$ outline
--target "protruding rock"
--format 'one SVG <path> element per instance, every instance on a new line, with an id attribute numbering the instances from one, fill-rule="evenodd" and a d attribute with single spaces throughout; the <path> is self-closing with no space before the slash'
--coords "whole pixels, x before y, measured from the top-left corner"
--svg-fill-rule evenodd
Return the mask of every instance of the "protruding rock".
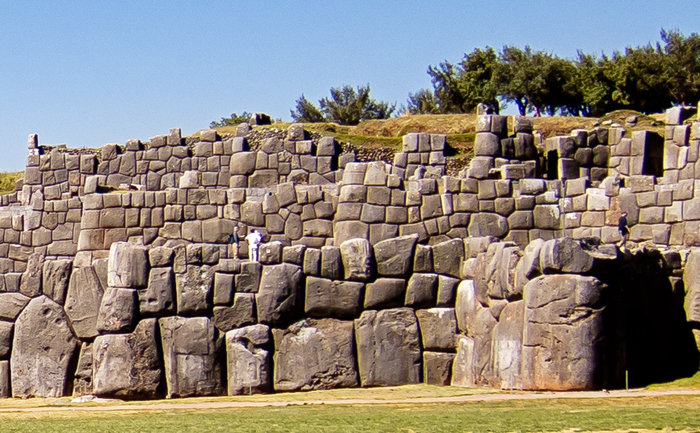
<path id="1" fill-rule="evenodd" d="M 65 310 L 76 336 L 81 339 L 89 339 L 98 335 L 97 328 L 97 319 L 103 295 L 103 288 L 93 268 L 91 267 L 75 268 L 70 278 L 69 286 L 66 298 Z"/>
<path id="2" fill-rule="evenodd" d="M 74 337 L 63 309 L 60 305 L 44 296 L 32 299 L 17 319 L 13 343 L 13 349 L 10 363 L 12 372 L 12 395 L 17 398 L 38 397 L 63 397 L 68 389 L 69 368 L 79 343 Z"/>
<path id="3" fill-rule="evenodd" d="M 353 339 L 353 322 L 333 319 L 307 319 L 296 323 L 285 329 L 273 329 L 275 344 L 275 367 L 274 388 L 278 391 L 289 391 L 358 386 L 358 376 L 355 366 Z"/>
<path id="4" fill-rule="evenodd" d="M 265 266 L 263 270 L 259 291 L 256 295 L 256 302 L 258 314 L 258 318 L 261 323 L 272 324 L 278 324 L 290 319 L 301 309 L 301 286 L 302 274 L 300 266 L 285 263 L 284 264 Z"/>
<path id="5" fill-rule="evenodd" d="M 376 244 L 374 248 L 378 274 L 382 276 L 395 276 L 399 277 L 407 274 L 411 268 L 415 246 L 419 235 L 413 234 L 383 241 Z"/>
<path id="6" fill-rule="evenodd" d="M 162 341 L 168 397 L 177 397 L 219 395 L 224 393 L 223 371 L 221 364 L 223 356 L 223 341 L 216 337 L 216 332 L 213 324 L 208 317 L 195 317 L 191 318 L 177 317 L 168 317 L 159 319 Z"/>
<path id="7" fill-rule="evenodd" d="M 351 239 L 341 244 L 340 249 L 343 265 L 346 280 L 361 281 L 366 281 L 370 279 L 372 275 L 373 259 L 373 250 L 369 241 L 365 239 Z"/>
<path id="8" fill-rule="evenodd" d="M 132 334 L 113 334 L 98 336 L 95 340 L 93 346 L 94 395 L 101 397 L 113 397 L 127 399 L 151 399 L 158 398 L 161 385 L 162 367 L 158 352 L 158 343 L 156 339 L 156 319 L 143 319 L 136 327 Z"/>
<path id="9" fill-rule="evenodd" d="M 42 269 L 44 262 L 44 257 L 38 253 L 34 253 L 29 256 L 29 260 L 27 262 L 27 268 L 21 277 L 20 292 L 26 296 L 31 297 L 39 296 L 42 292 L 41 283 L 42 285 Z"/>
<path id="10" fill-rule="evenodd" d="M 147 251 L 144 246 L 123 242 L 115 242 L 110 246 L 109 263 L 108 283 L 110 287 L 137 288 L 146 286 L 148 282 L 148 258 Z"/>
<path id="11" fill-rule="evenodd" d="M 421 369 L 421 354 L 417 323 L 412 309 L 405 308 L 377 311 L 369 310 L 363 312 L 359 319 L 355 319 L 355 333 L 357 345 L 358 361 L 361 383 L 362 387 L 377 386 L 392 386 L 416 383 L 420 383 Z"/>
<path id="12" fill-rule="evenodd" d="M 464 256 L 464 242 L 460 239 L 453 239 L 433 246 L 432 249 L 434 268 L 435 273 L 447 275 L 458 278 L 461 276 L 461 267 Z"/>
<path id="13" fill-rule="evenodd" d="M 565 273 L 580 274 L 588 272 L 593 268 L 594 258 L 582 248 L 580 241 L 570 238 L 558 238 L 545 242 L 540 251 L 540 268 L 543 273 Z"/>
<path id="14" fill-rule="evenodd" d="M 271 378 L 269 353 L 265 348 L 269 342 L 269 327 L 259 324 L 230 331 L 226 333 L 226 337 L 228 373 L 228 395 L 234 395 L 260 393 L 269 392 Z"/>

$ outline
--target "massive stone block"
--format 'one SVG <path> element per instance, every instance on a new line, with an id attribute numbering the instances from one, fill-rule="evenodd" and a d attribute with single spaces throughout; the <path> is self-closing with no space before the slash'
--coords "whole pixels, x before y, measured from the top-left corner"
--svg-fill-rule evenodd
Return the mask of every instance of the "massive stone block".
<path id="1" fill-rule="evenodd" d="M 221 364 L 223 360 L 223 340 L 217 337 L 215 327 L 208 317 L 167 317 L 159 319 L 163 349 L 163 353 L 168 397 L 177 397 L 219 395 L 224 393 L 223 371 Z"/>
<path id="2" fill-rule="evenodd" d="M 255 295 L 248 293 L 235 293 L 234 300 L 232 306 L 215 306 L 213 312 L 213 321 L 215 326 L 222 332 L 227 332 L 233 329 L 253 324 L 257 321 L 255 305 Z"/>
<path id="3" fill-rule="evenodd" d="M 403 306 L 405 302 L 406 286 L 406 282 L 404 279 L 390 278 L 380 278 L 371 283 L 367 284 L 365 293 L 364 308 L 368 310 L 375 309 L 394 308 Z"/>
<path id="4" fill-rule="evenodd" d="M 543 275 L 529 282 L 524 288 L 524 301 L 525 305 L 524 320 L 522 364 L 522 380 L 524 389 L 570 390 L 598 388 L 601 384 L 603 364 L 603 346 L 605 342 L 603 324 L 603 308 L 601 304 L 606 286 L 594 277 L 574 275 Z"/>
<path id="5" fill-rule="evenodd" d="M 93 394 L 93 342 L 84 342 L 81 347 L 73 385 L 73 396 L 76 397 Z"/>
<path id="6" fill-rule="evenodd" d="M 187 266 L 187 272 L 183 274 L 176 274 L 177 311 L 179 315 L 191 316 L 196 315 L 205 315 L 211 307 L 212 303 L 212 288 L 214 273 L 212 269 L 207 266 Z"/>
<path id="7" fill-rule="evenodd" d="M 688 321 L 696 322 L 700 322 L 700 249 L 694 248 L 688 256 L 686 261 L 686 265 L 683 274 L 683 280 L 686 292 L 685 301 L 685 307 L 686 317 Z"/>
<path id="8" fill-rule="evenodd" d="M 166 267 L 164 268 L 153 268 L 150 270 L 148 283 L 147 287 L 138 289 L 139 308 L 141 313 L 146 316 L 159 316 L 169 314 L 174 312 L 175 303 L 173 297 L 173 290 L 174 280 L 172 268 Z"/>
<path id="9" fill-rule="evenodd" d="M 0 319 L 14 322 L 31 299 L 19 293 L 0 293 Z"/>
<path id="10" fill-rule="evenodd" d="M 100 336 L 95 339 L 93 346 L 93 374 L 94 394 L 101 397 L 114 397 L 126 399 L 149 399 L 158 398 L 161 385 L 162 365 L 158 353 L 158 344 L 156 340 L 156 319 L 143 319 L 136 327 L 132 334 L 113 334 Z"/>
<path id="11" fill-rule="evenodd" d="M 433 260 L 435 273 L 447 275 L 458 278 L 461 277 L 461 267 L 464 256 L 464 242 L 460 239 L 455 239 L 440 243 L 432 247 Z"/>
<path id="12" fill-rule="evenodd" d="M 353 322 L 333 319 L 307 319 L 296 323 L 285 329 L 272 329 L 275 345 L 274 362 L 275 366 L 274 379 L 274 388 L 278 391 L 290 391 L 358 386 L 358 375 L 355 367 L 356 363 L 354 354 L 353 333 Z"/>
<path id="13" fill-rule="evenodd" d="M 383 241 L 376 244 L 374 247 L 375 256 L 377 264 L 377 273 L 382 276 L 403 276 L 407 274 L 411 268 L 415 246 L 419 235 L 413 234 Z"/>
<path id="14" fill-rule="evenodd" d="M 72 261 L 68 260 L 50 260 L 44 262 L 42 277 L 42 290 L 43 294 L 58 303 L 62 305 L 64 304 L 70 276 L 72 268 Z"/>
<path id="15" fill-rule="evenodd" d="M 377 386 L 394 386 L 420 382 L 421 368 L 421 354 L 417 323 L 415 315 L 410 308 L 399 308 L 379 311 L 368 310 L 363 312 L 359 319 L 354 321 L 358 358 L 358 363 L 361 383 L 362 387 Z"/>
<path id="16" fill-rule="evenodd" d="M 79 343 L 73 334 L 62 306 L 44 296 L 32 299 L 16 321 L 10 365 L 12 374 L 12 395 L 17 398 L 38 397 L 61 397 L 66 395 L 70 366 Z"/>
<path id="17" fill-rule="evenodd" d="M 89 339 L 98 335 L 97 328 L 97 322 L 98 314 L 104 292 L 101 284 L 93 268 L 91 267 L 75 268 L 70 278 L 69 286 L 66 298 L 65 311 L 70 321 L 73 330 L 78 338 L 83 339 Z"/>
<path id="18" fill-rule="evenodd" d="M 359 282 L 341 281 L 334 281 L 326 279 L 309 276 L 306 279 L 305 304 L 305 312 L 311 316 L 322 317 L 351 318 L 356 317 L 361 308 L 361 295 L 365 284 Z"/>
<path id="19" fill-rule="evenodd" d="M 136 303 L 136 289 L 116 288 L 109 287 L 103 296 L 97 322 L 97 330 L 101 333 L 129 332 L 135 317 Z"/>
<path id="20" fill-rule="evenodd" d="M 424 350 L 446 351 L 455 349 L 457 325 L 455 313 L 455 310 L 450 308 L 433 308 L 425 310 L 416 310 L 416 315 L 420 328 L 422 340 L 422 346 Z"/>
<path id="21" fill-rule="evenodd" d="M 276 265 L 264 266 L 259 290 L 256 296 L 256 303 L 259 322 L 267 324 L 279 324 L 291 318 L 300 311 L 302 290 L 301 286 L 302 278 L 301 267 L 285 263 Z"/>
<path id="22" fill-rule="evenodd" d="M 521 364 L 523 327 L 524 301 L 516 301 L 505 306 L 500 316 L 498 324 L 494 327 L 492 348 L 493 352 L 493 361 L 494 381 L 493 386 L 499 386 L 504 389 L 522 389 L 521 370 Z"/>
<path id="23" fill-rule="evenodd" d="M 226 332 L 226 338 L 228 374 L 228 395 L 250 394 L 270 391 L 271 371 L 269 352 L 265 349 L 270 341 L 269 328 L 265 325 L 258 324 Z"/>
<path id="24" fill-rule="evenodd" d="M 340 244 L 340 251 L 342 259 L 344 272 L 346 280 L 361 281 L 366 281 L 370 279 L 373 273 L 373 250 L 369 241 L 365 239 L 351 239 Z"/>
<path id="25" fill-rule="evenodd" d="M 450 385 L 452 373 L 453 361 L 455 357 L 455 353 L 433 352 L 423 352 L 423 373 L 424 383 L 431 385 L 447 386 Z"/>
<path id="26" fill-rule="evenodd" d="M 110 246 L 108 280 L 109 287 L 137 288 L 146 286 L 148 282 L 148 255 L 145 247 L 124 242 L 115 242 Z"/>

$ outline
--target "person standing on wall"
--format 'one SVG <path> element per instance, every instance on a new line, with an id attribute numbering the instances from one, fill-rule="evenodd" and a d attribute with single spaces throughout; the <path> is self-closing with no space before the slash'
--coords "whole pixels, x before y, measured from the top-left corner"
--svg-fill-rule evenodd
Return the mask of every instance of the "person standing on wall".
<path id="1" fill-rule="evenodd" d="M 254 262 L 258 262 L 258 248 L 262 240 L 261 234 L 257 230 L 253 230 L 244 238 L 248 242 L 249 252 L 249 259 Z"/>
<path id="2" fill-rule="evenodd" d="M 238 232 L 239 232 L 239 227 L 236 225 L 233 230 L 233 231 L 229 236 L 228 240 L 229 248 L 229 257 L 233 259 L 238 259 L 239 247 L 239 242 L 240 240 Z"/>
<path id="3" fill-rule="evenodd" d="M 622 248 L 624 248 L 630 234 L 630 230 L 628 226 L 627 213 L 623 211 L 618 221 L 618 230 L 622 239 L 619 246 Z"/>

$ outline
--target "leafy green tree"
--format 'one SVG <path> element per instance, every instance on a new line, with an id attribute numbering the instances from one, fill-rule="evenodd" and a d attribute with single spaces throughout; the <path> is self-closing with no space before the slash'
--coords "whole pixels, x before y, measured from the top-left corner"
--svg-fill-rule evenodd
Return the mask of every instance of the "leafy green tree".
<path id="1" fill-rule="evenodd" d="M 295 110 L 290 110 L 292 118 L 295 122 L 308 123 L 313 123 L 324 122 L 325 120 L 321 112 L 314 104 L 307 100 L 303 94 L 300 98 L 296 100 L 296 106 Z"/>
<path id="2" fill-rule="evenodd" d="M 646 113 L 660 112 L 672 106 L 672 98 L 668 90 L 664 77 L 666 59 L 663 54 L 650 45 L 644 47 L 632 48 L 627 48 L 624 53 L 619 52 L 613 53 L 612 64 L 608 74 L 616 85 L 612 95 L 614 102 L 619 104 L 626 108 Z"/>
<path id="3" fill-rule="evenodd" d="M 253 113 L 245 111 L 239 115 L 236 112 L 232 113 L 230 117 L 222 117 L 220 121 L 213 121 L 210 123 L 210 127 L 216 127 L 229 126 L 234 125 L 232 126 L 238 125 L 245 122 L 248 122 Z"/>
<path id="4" fill-rule="evenodd" d="M 684 106 L 697 103 L 700 98 L 700 35 L 693 33 L 687 37 L 676 31 L 661 30 L 661 38 L 664 44 L 657 43 L 656 51 L 663 54 L 665 59 L 665 68 L 662 79 L 666 82 L 666 87 L 674 103 Z"/>
<path id="5" fill-rule="evenodd" d="M 422 89 L 415 93 L 409 93 L 408 100 L 408 104 L 406 111 L 411 114 L 439 114 L 441 113 L 438 101 L 433 92 L 427 89 Z"/>

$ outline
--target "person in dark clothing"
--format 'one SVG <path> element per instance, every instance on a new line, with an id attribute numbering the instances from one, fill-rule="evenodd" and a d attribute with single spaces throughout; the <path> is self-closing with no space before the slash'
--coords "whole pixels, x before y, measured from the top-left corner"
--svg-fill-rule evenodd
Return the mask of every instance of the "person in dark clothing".
<path id="1" fill-rule="evenodd" d="M 239 227 L 235 226 L 232 233 L 230 234 L 228 239 L 229 249 L 229 257 L 233 259 L 238 259 L 239 241 L 239 234 L 238 236 Z"/>
<path id="2" fill-rule="evenodd" d="M 630 231 L 628 225 L 627 216 L 627 212 L 622 212 L 622 213 L 618 221 L 618 228 L 621 238 L 620 247 L 624 247 L 630 235 Z"/>

